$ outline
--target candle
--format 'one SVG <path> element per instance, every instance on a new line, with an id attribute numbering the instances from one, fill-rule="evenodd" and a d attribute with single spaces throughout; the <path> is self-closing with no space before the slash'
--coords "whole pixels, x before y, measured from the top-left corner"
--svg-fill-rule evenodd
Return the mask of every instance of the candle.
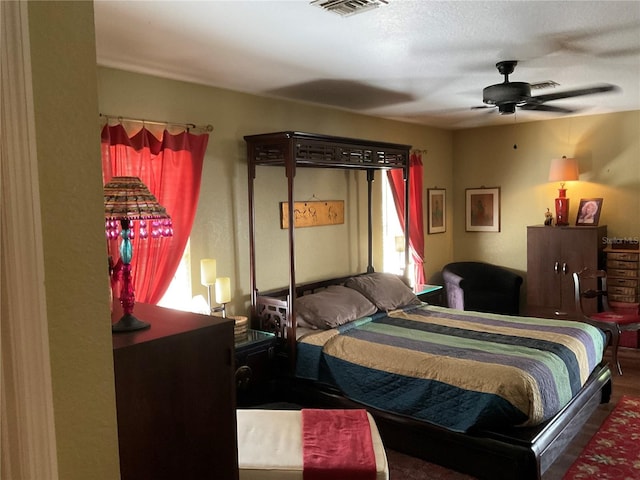
<path id="1" fill-rule="evenodd" d="M 216 284 L 216 259 L 201 259 L 201 285 L 208 286 Z"/>
<path id="2" fill-rule="evenodd" d="M 230 277 L 220 277 L 216 279 L 215 288 L 215 293 L 216 303 L 221 304 L 225 304 L 231 301 L 230 285 Z"/>

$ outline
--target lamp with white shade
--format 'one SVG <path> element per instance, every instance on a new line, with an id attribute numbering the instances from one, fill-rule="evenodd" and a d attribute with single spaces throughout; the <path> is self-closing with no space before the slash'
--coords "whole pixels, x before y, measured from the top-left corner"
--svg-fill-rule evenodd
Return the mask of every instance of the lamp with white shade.
<path id="1" fill-rule="evenodd" d="M 215 259 L 201 259 L 201 284 L 207 287 L 208 293 L 208 302 L 210 314 L 217 312 L 222 312 L 222 316 L 226 318 L 226 304 L 231 301 L 230 284 L 230 277 L 217 277 L 217 267 Z M 220 306 L 214 307 L 212 303 L 212 289 L 214 289 L 215 295 L 215 302 Z"/>
<path id="2" fill-rule="evenodd" d="M 201 259 L 201 284 L 207 288 L 208 294 L 208 302 L 210 313 L 211 311 L 212 300 L 211 289 L 215 285 L 217 272 L 216 261 L 215 259 Z"/>
<path id="3" fill-rule="evenodd" d="M 216 279 L 215 288 L 215 296 L 216 302 L 220 305 L 222 316 L 226 318 L 226 304 L 231 301 L 230 284 L 230 277 L 220 277 Z"/>

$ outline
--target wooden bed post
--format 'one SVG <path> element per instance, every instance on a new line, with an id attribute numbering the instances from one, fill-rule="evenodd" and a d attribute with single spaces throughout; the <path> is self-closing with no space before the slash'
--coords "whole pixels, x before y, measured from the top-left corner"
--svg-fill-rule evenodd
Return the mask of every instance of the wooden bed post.
<path id="1" fill-rule="evenodd" d="M 405 206 L 404 211 L 404 233 L 405 249 L 404 247 L 405 261 L 404 276 L 409 285 L 413 287 L 415 286 L 411 284 L 411 278 L 409 274 L 410 244 L 410 222 L 410 162 L 411 155 L 409 152 L 409 158 L 407 158 L 403 169 Z M 418 195 L 422 195 L 421 191 Z"/>
<path id="2" fill-rule="evenodd" d="M 289 248 L 289 264 L 290 268 L 289 277 L 288 310 L 286 331 L 290 365 L 292 373 L 295 372 L 296 358 L 296 332 L 295 301 L 296 295 L 295 262 L 295 258 L 294 191 L 294 182 L 296 170 L 296 161 L 295 142 L 290 142 L 285 152 L 285 165 L 288 187 L 288 211 L 289 219 L 288 226 Z"/>
<path id="3" fill-rule="evenodd" d="M 375 171 L 370 169 L 367 172 L 368 201 L 368 258 L 367 273 L 371 273 L 374 272 L 372 257 L 372 215 L 372 188 L 374 180 Z"/>
<path id="4" fill-rule="evenodd" d="M 255 219 L 254 190 L 254 183 L 256 175 L 256 169 L 254 159 L 254 149 L 252 143 L 247 142 L 247 148 L 248 188 L 249 229 L 249 242 L 250 256 L 249 260 L 250 268 L 250 281 L 251 297 L 250 324 L 252 324 L 257 317 L 257 313 L 256 309 L 257 301 L 256 269 L 255 258 L 255 227 L 254 229 Z M 252 328 L 256 328 L 258 325 L 251 325 Z"/>

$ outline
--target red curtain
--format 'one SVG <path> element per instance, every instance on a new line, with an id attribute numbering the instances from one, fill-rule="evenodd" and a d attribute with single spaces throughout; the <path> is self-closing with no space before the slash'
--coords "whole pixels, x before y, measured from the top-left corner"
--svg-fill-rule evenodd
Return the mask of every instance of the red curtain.
<path id="1" fill-rule="evenodd" d="M 156 304 L 165 293 L 177 269 L 191 232 L 199 197 L 203 160 L 209 138 L 208 134 L 195 135 L 185 131 L 174 136 L 165 130 L 160 140 L 144 127 L 130 138 L 122 124 L 107 126 L 102 129 L 102 168 L 104 184 L 114 176 L 137 176 L 145 184 L 171 217 L 173 225 L 173 236 L 141 240 L 138 234 L 138 222 L 135 222 L 135 237 L 133 241 L 132 273 L 136 302 Z M 116 263 L 119 257 L 118 240 L 108 242 L 108 253 Z"/>
<path id="2" fill-rule="evenodd" d="M 409 197 L 410 230 L 409 239 L 410 251 L 415 267 L 413 274 L 413 285 L 426 284 L 423 264 L 424 260 L 424 239 L 422 194 L 423 174 L 423 168 L 421 154 L 416 152 L 410 154 Z M 406 232 L 404 222 L 405 200 L 403 171 L 399 169 L 388 170 L 388 178 L 402 229 Z"/>

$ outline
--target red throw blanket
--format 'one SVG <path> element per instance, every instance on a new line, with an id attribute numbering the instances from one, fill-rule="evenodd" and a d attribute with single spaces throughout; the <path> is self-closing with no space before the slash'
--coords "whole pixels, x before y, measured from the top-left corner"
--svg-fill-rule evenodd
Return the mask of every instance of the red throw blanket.
<path id="1" fill-rule="evenodd" d="M 368 417 L 365 410 L 336 410 L 302 409 L 303 459 L 303 480 L 376 480 L 376 463 Z"/>

